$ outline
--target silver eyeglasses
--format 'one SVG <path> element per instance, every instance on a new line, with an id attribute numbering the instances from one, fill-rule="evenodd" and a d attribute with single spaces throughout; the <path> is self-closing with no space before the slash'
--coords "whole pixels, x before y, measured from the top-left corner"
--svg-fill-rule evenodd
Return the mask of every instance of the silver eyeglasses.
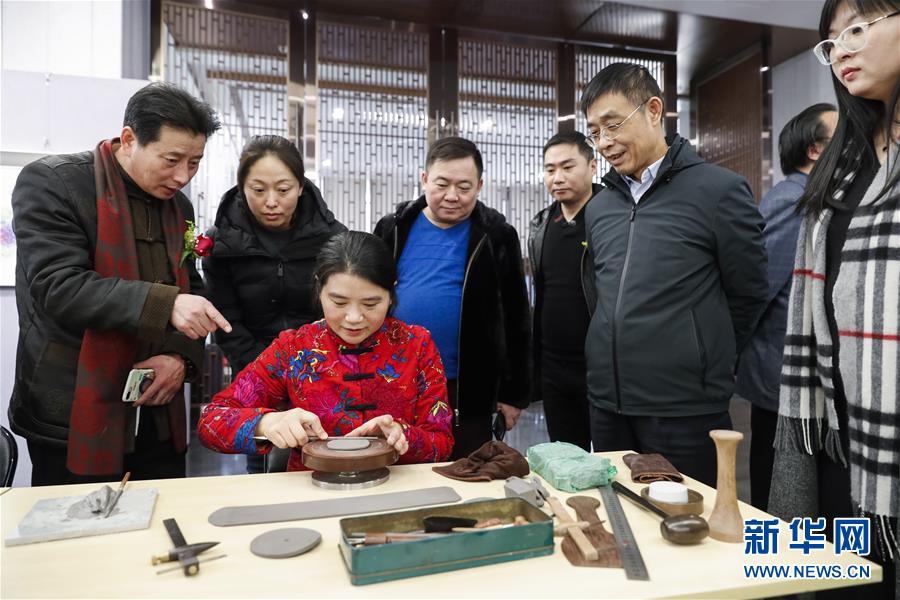
<path id="1" fill-rule="evenodd" d="M 645 101 L 636 106 L 634 110 L 620 122 L 606 127 L 602 127 L 595 131 L 588 131 L 585 136 L 589 145 L 595 148 L 601 138 L 608 141 L 614 141 L 619 135 L 618 131 L 647 101 Z"/>
<path id="2" fill-rule="evenodd" d="M 834 56 L 834 52 L 837 46 L 847 52 L 855 53 L 860 51 L 868 45 L 868 30 L 871 25 L 887 18 L 900 14 L 900 10 L 891 13 L 867 22 L 862 22 L 851 25 L 845 29 L 834 39 L 829 39 L 821 41 L 813 48 L 813 52 L 820 63 L 827 66 L 832 64 L 838 60 Z"/>

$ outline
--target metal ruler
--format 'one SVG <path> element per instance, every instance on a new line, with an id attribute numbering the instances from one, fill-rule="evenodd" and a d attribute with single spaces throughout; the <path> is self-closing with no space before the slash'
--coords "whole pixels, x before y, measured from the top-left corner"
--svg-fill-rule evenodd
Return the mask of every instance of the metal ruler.
<path id="1" fill-rule="evenodd" d="M 619 499 L 616 493 L 611 486 L 599 486 L 599 491 L 612 527 L 624 570 L 628 579 L 633 580 L 650 580 L 647 569 Z"/>

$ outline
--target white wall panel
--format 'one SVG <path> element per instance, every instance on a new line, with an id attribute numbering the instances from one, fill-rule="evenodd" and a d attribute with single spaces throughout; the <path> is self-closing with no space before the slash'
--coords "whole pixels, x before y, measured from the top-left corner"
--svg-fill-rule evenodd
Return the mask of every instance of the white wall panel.
<path id="1" fill-rule="evenodd" d="M 0 5 L 2 15 L 2 69 L 48 72 L 73 75 L 118 78 L 122 72 L 122 0 L 4 0 Z"/>
<path id="2" fill-rule="evenodd" d="M 774 67 L 772 71 L 772 122 L 773 166 L 772 181 L 773 185 L 784 179 L 779 164 L 778 137 L 786 122 L 807 107 L 820 102 L 836 103 L 829 67 L 822 66 L 810 51 L 806 51 Z"/>

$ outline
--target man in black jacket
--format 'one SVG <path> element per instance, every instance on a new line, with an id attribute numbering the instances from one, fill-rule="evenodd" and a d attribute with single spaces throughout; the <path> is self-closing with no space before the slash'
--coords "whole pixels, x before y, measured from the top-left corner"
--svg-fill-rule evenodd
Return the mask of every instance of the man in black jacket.
<path id="1" fill-rule="evenodd" d="M 397 307 L 394 314 L 399 319 L 428 328 L 441 354 L 448 380 L 449 399 L 454 411 L 454 459 L 466 456 L 491 439 L 491 415 L 496 409 L 500 427 L 513 428 L 520 412 L 529 402 L 529 311 L 519 240 L 515 230 L 500 213 L 476 200 L 483 184 L 481 154 L 473 142 L 460 138 L 443 138 L 430 146 L 421 180 L 425 194 L 414 202 L 400 203 L 395 213 L 381 218 L 374 233 L 386 241 L 393 250 L 398 266 Z"/>
<path id="2" fill-rule="evenodd" d="M 587 400 L 584 345 L 591 312 L 596 301 L 586 247 L 584 222 L 585 208 L 602 186 L 592 183 L 597 165 L 593 149 L 581 132 L 567 132 L 554 135 L 543 148 L 545 186 L 555 202 L 538 212 L 530 224 L 528 247 L 535 294 L 533 325 L 534 394 L 542 400 L 550 440 L 573 443 L 590 452 L 591 447 L 589 406 Z"/>
<path id="3" fill-rule="evenodd" d="M 580 100 L 595 148 L 613 167 L 602 179 L 606 188 L 587 206 L 586 225 L 598 298 L 587 336 L 586 353 L 593 444 L 596 451 L 629 449 L 642 453 L 661 453 L 682 472 L 714 486 L 717 460 L 709 430 L 732 428 L 727 406 L 733 391 L 735 359 L 764 308 L 768 289 L 762 220 L 745 179 L 726 169 L 705 163 L 686 140 L 676 135 L 666 140 L 663 130 L 664 107 L 659 86 L 644 66 L 618 62 L 603 69 L 586 87 Z"/>
<path id="4" fill-rule="evenodd" d="M 32 465 L 32 485 L 50 485 L 119 478 L 128 470 L 135 479 L 176 477 L 185 475 L 186 430 L 183 383 L 201 364 L 204 337 L 221 326 L 229 331 L 230 325 L 202 295 L 203 285 L 192 259 L 180 263 L 187 221 L 194 219 L 191 203 L 180 191 L 196 173 L 208 138 L 220 125 L 211 108 L 170 84 L 155 83 L 142 88 L 128 100 L 121 137 L 101 142 L 94 151 L 46 157 L 25 166 L 11 195 L 17 244 L 16 293 L 19 327 L 15 382 L 9 413 L 12 429 L 27 439 Z M 154 378 L 133 404 L 141 407 L 140 413 L 123 403 L 122 392 L 131 369 L 152 369 Z"/>

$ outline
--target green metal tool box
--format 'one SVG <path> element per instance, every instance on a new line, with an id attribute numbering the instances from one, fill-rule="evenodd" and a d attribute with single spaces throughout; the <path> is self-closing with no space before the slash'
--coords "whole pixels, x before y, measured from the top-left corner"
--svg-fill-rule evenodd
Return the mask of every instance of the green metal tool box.
<path id="1" fill-rule="evenodd" d="M 552 554 L 554 550 L 553 521 L 551 517 L 519 497 L 434 507 L 368 516 L 340 519 L 341 539 L 339 546 L 352 583 L 362 585 Z M 530 521 L 527 525 L 454 533 L 416 540 L 366 546 L 349 544 L 348 536 L 360 532 L 388 532 L 399 533 L 422 531 L 424 517 L 437 515 L 480 519 L 499 518 L 505 523 L 511 523 L 518 514 Z"/>

